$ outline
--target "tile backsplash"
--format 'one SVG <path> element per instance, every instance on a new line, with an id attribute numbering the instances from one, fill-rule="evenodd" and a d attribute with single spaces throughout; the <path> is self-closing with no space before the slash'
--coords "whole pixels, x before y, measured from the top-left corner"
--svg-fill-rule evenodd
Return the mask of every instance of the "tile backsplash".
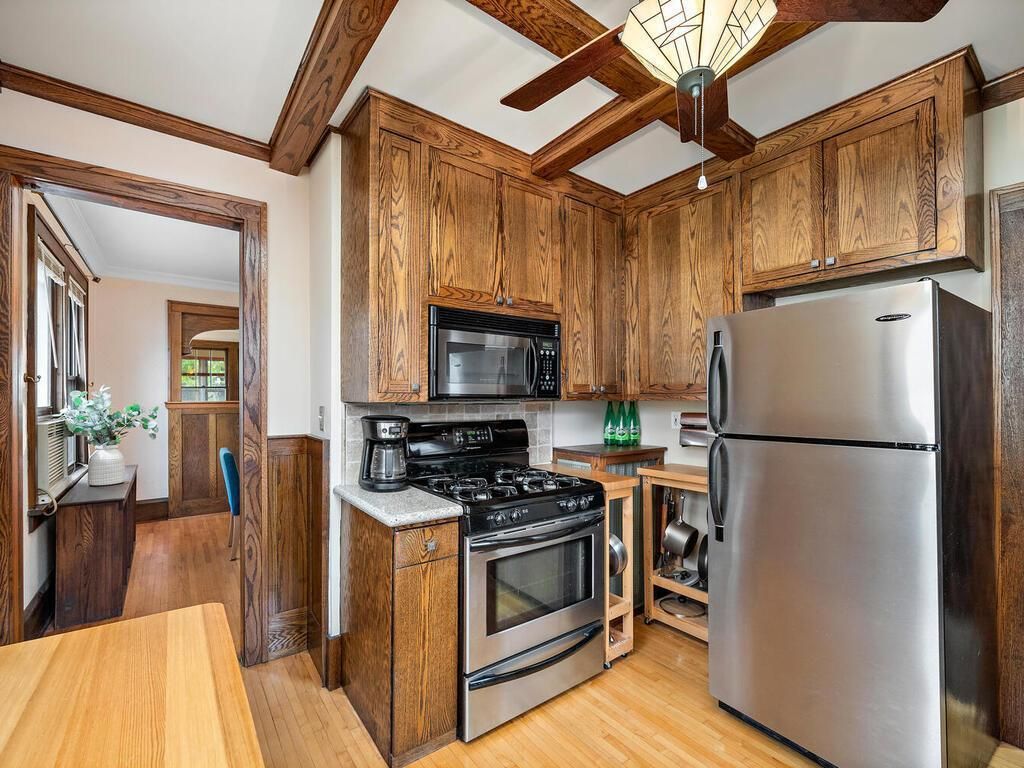
<path id="1" fill-rule="evenodd" d="M 421 405 L 386 404 L 382 405 L 344 404 L 345 446 L 345 483 L 358 483 L 363 440 L 360 420 L 362 416 L 391 414 L 404 416 L 415 422 L 426 421 L 467 421 L 501 419 L 525 419 L 529 432 L 531 465 L 550 462 L 552 457 L 552 404 L 547 402 L 489 401 L 482 403 L 436 403 Z"/>

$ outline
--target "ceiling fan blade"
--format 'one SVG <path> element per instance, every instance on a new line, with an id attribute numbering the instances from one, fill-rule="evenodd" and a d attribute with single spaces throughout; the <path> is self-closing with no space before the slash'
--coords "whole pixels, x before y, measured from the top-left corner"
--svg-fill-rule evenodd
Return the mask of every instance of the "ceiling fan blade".
<path id="1" fill-rule="evenodd" d="M 708 134 L 724 126 L 729 119 L 727 78 L 723 76 L 715 79 L 705 92 L 704 117 L 704 133 Z M 700 141 L 700 102 L 696 102 L 696 121 L 694 112 L 695 106 L 694 99 L 690 93 L 677 90 L 677 116 L 681 142 Z"/>
<path id="2" fill-rule="evenodd" d="M 774 21 L 785 22 L 864 22 L 868 21 L 889 22 L 923 22 L 935 16 L 946 4 L 949 0 L 904 0 L 900 3 L 889 0 L 775 0 L 778 11 Z"/>
<path id="3" fill-rule="evenodd" d="M 501 99 L 501 104 L 524 111 L 531 111 L 596 72 L 604 66 L 624 54 L 626 50 L 619 40 L 624 24 L 609 30 L 570 54 L 552 67 Z"/>

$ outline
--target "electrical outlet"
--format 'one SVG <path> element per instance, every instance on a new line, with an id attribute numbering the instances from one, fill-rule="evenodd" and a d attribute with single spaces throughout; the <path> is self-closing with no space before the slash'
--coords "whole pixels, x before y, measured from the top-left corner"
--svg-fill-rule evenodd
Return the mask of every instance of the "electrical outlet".
<path id="1" fill-rule="evenodd" d="M 672 411 L 671 414 L 671 425 L 673 429 L 681 429 L 681 411 Z"/>
<path id="2" fill-rule="evenodd" d="M 318 411 L 319 431 L 323 432 L 325 428 L 325 406 L 319 406 Z"/>

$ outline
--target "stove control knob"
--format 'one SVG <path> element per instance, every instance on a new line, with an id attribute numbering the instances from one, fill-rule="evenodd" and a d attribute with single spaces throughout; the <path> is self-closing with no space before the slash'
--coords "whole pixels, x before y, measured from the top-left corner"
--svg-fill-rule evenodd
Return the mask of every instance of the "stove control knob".
<path id="1" fill-rule="evenodd" d="M 518 509 L 513 509 L 509 514 L 509 518 L 511 522 L 516 523 L 520 521 L 522 517 L 522 512 Z"/>
<path id="2" fill-rule="evenodd" d="M 576 511 L 579 505 L 576 498 L 570 498 L 565 501 L 565 507 L 568 512 L 572 513 Z"/>
<path id="3" fill-rule="evenodd" d="M 495 525 L 499 526 L 503 526 L 507 523 L 507 519 L 505 513 L 499 511 L 494 517 L 494 521 Z"/>

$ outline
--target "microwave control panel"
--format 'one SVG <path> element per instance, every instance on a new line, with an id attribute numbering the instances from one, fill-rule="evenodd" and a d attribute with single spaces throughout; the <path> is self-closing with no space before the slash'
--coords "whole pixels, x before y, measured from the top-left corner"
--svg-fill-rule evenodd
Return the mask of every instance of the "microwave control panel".
<path id="1" fill-rule="evenodd" d="M 539 366 L 536 395 L 542 397 L 559 397 L 559 373 L 558 341 L 553 339 L 539 339 L 537 343 L 538 349 L 538 366 Z"/>

